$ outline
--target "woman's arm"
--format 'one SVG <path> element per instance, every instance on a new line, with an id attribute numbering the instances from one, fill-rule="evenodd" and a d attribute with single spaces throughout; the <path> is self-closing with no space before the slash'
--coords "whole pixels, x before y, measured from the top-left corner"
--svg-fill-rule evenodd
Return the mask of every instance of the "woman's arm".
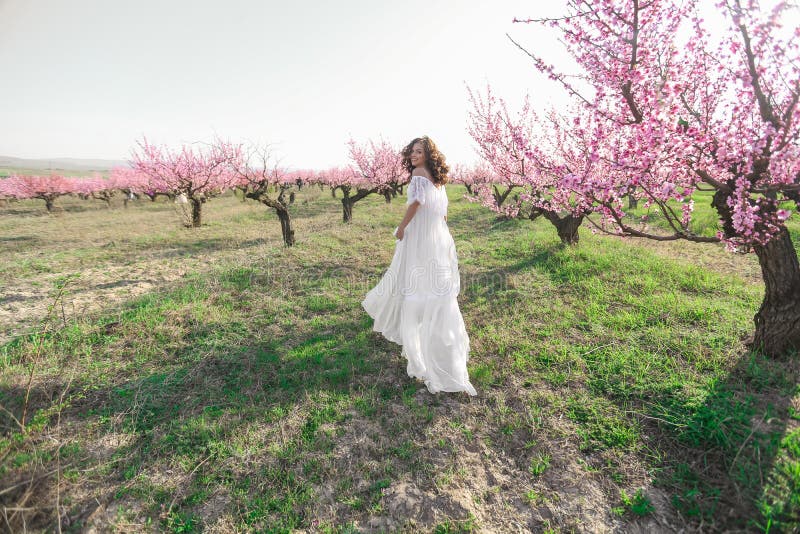
<path id="1" fill-rule="evenodd" d="M 401 241 L 403 238 L 405 228 L 410 222 L 413 218 L 420 204 L 418 201 L 413 201 L 408 207 L 404 217 L 398 227 L 397 234 L 397 238 Z"/>

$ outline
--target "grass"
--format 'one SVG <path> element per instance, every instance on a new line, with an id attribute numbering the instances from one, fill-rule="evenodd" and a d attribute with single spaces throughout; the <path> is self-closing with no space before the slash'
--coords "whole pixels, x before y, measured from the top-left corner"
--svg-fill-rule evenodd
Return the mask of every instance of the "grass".
<path id="1" fill-rule="evenodd" d="M 462 277 L 460 304 L 471 340 L 470 374 L 480 396 L 432 395 L 406 375 L 399 348 L 375 333 L 359 302 L 387 267 L 393 253 L 391 231 L 403 213 L 402 203 L 369 198 L 357 203 L 351 225 L 342 225 L 339 201 L 313 187 L 301 190 L 293 207 L 298 245 L 282 248 L 278 221 L 261 207 L 224 196 L 204 206 L 205 226 L 184 230 L 172 204 L 146 202 L 109 210 L 99 203 L 63 199 L 61 215 L 48 216 L 36 202 L 0 207 L 0 234 L 9 248 L 0 265 L 0 280 L 18 311 L 1 316 L 8 340 L 0 347 L 0 405 L 17 415 L 37 345 L 45 357 L 33 371 L 31 427 L 22 434 L 8 414 L 0 415 L 0 475 L 9 490 L 0 495 L 0 505 L 25 509 L 10 516 L 10 524 L 56 530 L 54 503 L 60 498 L 62 528 L 191 532 L 204 530 L 357 532 L 362 530 L 458 532 L 519 528 L 556 531 L 645 529 L 654 515 L 669 525 L 701 525 L 718 530 L 790 531 L 800 527 L 800 394 L 794 360 L 767 360 L 743 347 L 762 294 L 755 257 L 723 253 L 718 246 L 625 240 L 582 232 L 580 246 L 564 249 L 546 221 L 497 220 L 479 206 L 459 201 L 460 189 L 450 185 L 449 225 L 457 245 Z M 75 274 L 49 334 L 36 334 L 35 326 L 58 281 Z M 713 219 L 698 200 L 698 221 L 712 231 Z"/>
<path id="2" fill-rule="evenodd" d="M 640 488 L 636 492 L 633 496 L 629 496 L 625 490 L 620 490 L 620 496 L 623 506 L 617 507 L 611 510 L 616 514 L 621 515 L 627 513 L 631 513 L 637 516 L 645 516 L 650 514 L 655 511 L 653 504 Z"/>

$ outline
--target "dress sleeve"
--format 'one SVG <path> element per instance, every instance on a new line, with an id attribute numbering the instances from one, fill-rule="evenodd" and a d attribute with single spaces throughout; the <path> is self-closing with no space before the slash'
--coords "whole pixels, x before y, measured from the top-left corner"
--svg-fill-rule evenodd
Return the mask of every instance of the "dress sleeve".
<path id="1" fill-rule="evenodd" d="M 407 191 L 408 197 L 406 205 L 411 205 L 414 201 L 418 201 L 421 206 L 425 203 L 425 195 L 424 184 L 421 183 L 421 178 L 417 176 L 413 176 L 408 186 L 408 190 Z"/>

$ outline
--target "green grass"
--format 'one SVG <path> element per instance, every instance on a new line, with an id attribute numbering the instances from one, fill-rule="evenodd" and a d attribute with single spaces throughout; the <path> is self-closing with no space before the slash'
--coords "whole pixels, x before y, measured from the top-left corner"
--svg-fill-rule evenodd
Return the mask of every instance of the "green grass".
<path id="1" fill-rule="evenodd" d="M 62 464 L 60 495 L 72 495 L 66 512 L 80 531 L 94 498 L 119 511 L 118 517 L 104 516 L 101 529 L 197 532 L 211 528 L 259 532 L 355 532 L 402 509 L 392 497 L 399 487 L 415 487 L 420 505 L 438 512 L 430 517 L 412 508 L 388 530 L 460 532 L 501 529 L 510 519 L 533 522 L 533 511 L 545 502 L 558 514 L 540 529 L 581 530 L 562 477 L 566 465 L 602 487 L 608 526 L 619 520 L 631 527 L 652 512 L 657 491 L 671 507 L 657 510 L 679 522 L 725 530 L 790 531 L 800 526 L 800 404 L 796 366 L 792 360 L 769 360 L 747 351 L 743 344 L 763 294 L 755 257 L 727 255 L 718 246 L 622 240 L 582 231 L 579 246 L 563 248 L 547 221 L 497 220 L 482 208 L 459 200 L 459 188 L 450 186 L 449 225 L 457 245 L 462 277 L 460 304 L 471 339 L 470 376 L 480 396 L 428 395 L 421 384 L 406 377 L 399 347 L 375 334 L 359 302 L 388 266 L 392 252 L 391 230 L 403 214 L 402 203 L 369 198 L 356 204 L 353 224 L 342 225 L 340 202 L 315 188 L 300 190 L 294 208 L 298 245 L 282 248 L 277 221 L 261 207 L 226 196 L 204 206 L 207 225 L 195 230 L 181 229 L 172 205 L 146 202 L 116 211 L 68 200 L 59 218 L 42 215 L 37 203 L 21 203 L 0 216 L 2 235 L 19 236 L 0 265 L 2 281 L 42 288 L 46 296 L 68 275 L 67 298 L 93 293 L 99 281 L 165 274 L 154 288 L 83 314 L 55 315 L 51 333 L 18 335 L 0 347 L 0 404 L 19 418 L 25 386 L 38 349 L 42 356 L 33 372 L 29 434 L 21 434 L 8 414 L 0 414 L 0 475 L 12 482 L 38 477 Z M 43 475 L 34 490 L 43 511 L 54 498 L 55 478 Z M 28 528 L 55 529 L 52 514 L 30 515 Z M 713 214 L 698 200 L 698 225 L 712 233 Z M 0 497 L 5 506 L 17 505 L 25 494 L 23 486 Z M 532 511 L 511 513 L 510 495 L 520 496 Z M 508 486 L 496 493 L 479 485 L 493 476 Z"/>
<path id="2" fill-rule="evenodd" d="M 648 515 L 655 511 L 655 508 L 650 500 L 640 488 L 636 492 L 633 496 L 629 496 L 625 490 L 620 490 L 620 497 L 623 506 L 617 507 L 612 510 L 618 515 L 622 515 L 626 513 L 630 513 L 640 517 Z"/>
<path id="3" fill-rule="evenodd" d="M 530 467 L 529 470 L 532 475 L 537 476 L 541 475 L 550 467 L 550 463 L 551 459 L 549 455 L 545 454 L 541 454 L 531 459 Z"/>

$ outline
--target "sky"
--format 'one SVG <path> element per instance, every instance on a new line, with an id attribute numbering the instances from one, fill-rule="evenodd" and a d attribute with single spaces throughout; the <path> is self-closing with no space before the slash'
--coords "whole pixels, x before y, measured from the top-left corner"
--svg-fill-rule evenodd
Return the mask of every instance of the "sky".
<path id="1" fill-rule="evenodd" d="M 510 41 L 509 37 L 557 62 L 566 60 L 552 36 L 533 25 L 513 23 L 512 19 L 562 15 L 564 0 L 405 0 L 275 1 L 263 0 L 139 0 L 132 2 L 101 0 L 0 0 L 0 74 L 4 82 L 0 102 L 0 155 L 28 158 L 61 157 L 127 159 L 137 139 L 173 146 L 221 137 L 236 142 L 269 143 L 283 165 L 295 168 L 321 168 L 348 163 L 346 141 L 385 138 L 399 147 L 419 135 L 430 135 L 451 163 L 471 163 L 477 159 L 467 128 L 468 87 L 481 90 L 488 84 L 513 107 L 528 93 L 537 107 L 565 104 L 563 92 L 534 69 L 531 60 Z"/>
<path id="2" fill-rule="evenodd" d="M 136 140 L 145 134 L 149 140 L 173 146 L 221 137 L 235 141 L 269 143 L 286 166 L 319 168 L 347 163 L 347 141 L 383 137 L 399 147 L 419 135 L 430 135 L 451 162 L 468 162 L 477 159 L 466 129 L 467 85 L 480 90 L 488 82 L 512 104 L 544 82 L 527 57 L 505 35 L 536 46 L 535 32 L 530 25 L 514 24 L 511 19 L 548 13 L 532 1 L 406 0 L 399 2 L 344 0 L 334 2 L 230 0 L 139 0 L 135 2 L 100 0 L 0 0 L 0 74 L 4 80 L 0 105 L 0 155 L 30 158 L 65 157 L 127 159 Z"/>

